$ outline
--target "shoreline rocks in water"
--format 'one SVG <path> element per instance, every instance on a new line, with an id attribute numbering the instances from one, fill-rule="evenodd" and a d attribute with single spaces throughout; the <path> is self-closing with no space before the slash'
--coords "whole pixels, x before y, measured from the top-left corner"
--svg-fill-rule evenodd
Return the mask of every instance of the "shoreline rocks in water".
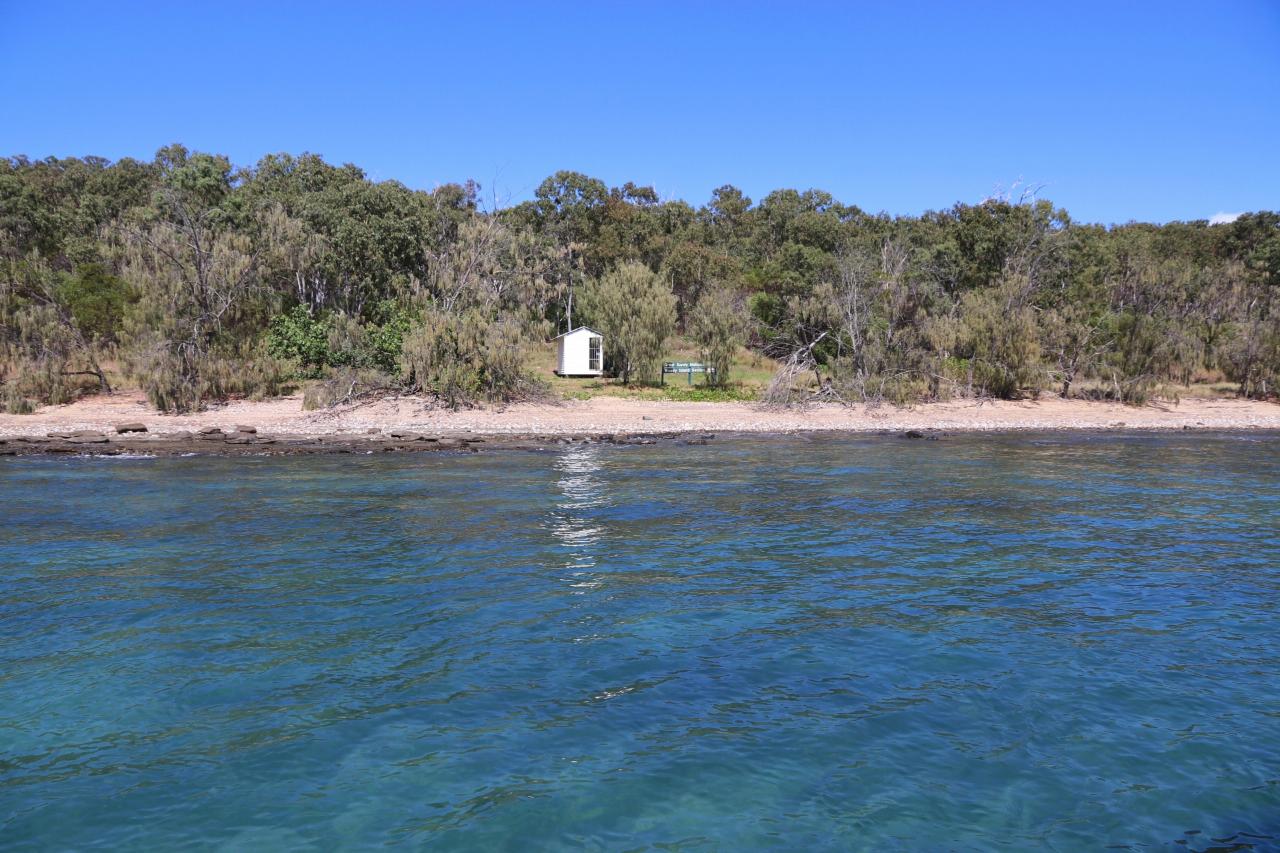
<path id="1" fill-rule="evenodd" d="M 189 431 L 169 433 L 123 433 L 112 436 L 94 432 L 52 433 L 44 437 L 26 436 L 0 436 L 0 455 L 74 454 L 100 456 L 125 455 L 170 456 L 289 455 L 442 451 L 479 453 L 482 449 L 542 451 L 573 444 L 651 445 L 661 441 L 677 442 L 687 445 L 706 445 L 714 435 L 705 433 L 626 433 L 595 435 L 504 434 L 487 436 L 465 435 L 434 436 L 396 430 L 386 434 L 378 433 L 301 435 L 297 434 L 268 435 L 239 429 L 228 433 L 216 428 L 205 428 L 194 434 Z"/>
<path id="2" fill-rule="evenodd" d="M 105 456 L 260 456 L 440 452 L 473 453 L 489 450 L 549 451 L 576 444 L 599 444 L 617 446 L 645 446 L 667 443 L 693 448 L 709 445 L 718 435 L 762 439 L 775 435 L 793 435 L 868 437 L 874 435 L 932 441 L 956 435 L 953 431 L 923 430 L 838 431 L 828 430 L 762 432 L 733 430 L 717 434 L 699 430 L 610 433 L 526 433 L 429 435 L 400 429 L 374 433 L 270 434 L 240 430 L 229 432 L 209 427 L 194 433 L 184 430 L 169 433 L 137 432 L 110 435 L 88 430 L 48 434 L 43 437 L 28 435 L 0 435 L 0 456 L 60 455 Z M 1075 433 L 1092 430 L 1055 430 Z M 1000 432 L 1028 432 L 1024 429 Z"/>

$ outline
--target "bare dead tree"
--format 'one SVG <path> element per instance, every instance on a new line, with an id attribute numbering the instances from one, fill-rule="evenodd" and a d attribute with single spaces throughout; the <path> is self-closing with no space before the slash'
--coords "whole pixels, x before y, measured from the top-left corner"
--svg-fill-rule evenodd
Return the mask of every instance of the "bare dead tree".
<path id="1" fill-rule="evenodd" d="M 800 377 L 809 372 L 813 372 L 817 380 L 819 391 L 821 393 L 823 384 L 813 352 L 817 345 L 827 338 L 829 332 L 824 331 L 819 334 L 805 346 L 794 349 L 775 373 L 761 397 L 761 402 L 765 408 L 775 409 L 790 408 L 816 401 L 815 393 L 796 387 Z"/>

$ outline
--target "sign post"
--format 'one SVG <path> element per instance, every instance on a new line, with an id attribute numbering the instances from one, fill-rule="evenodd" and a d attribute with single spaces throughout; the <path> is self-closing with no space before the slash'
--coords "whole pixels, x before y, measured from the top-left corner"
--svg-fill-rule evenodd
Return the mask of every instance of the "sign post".
<path id="1" fill-rule="evenodd" d="M 687 383 L 691 388 L 693 373 L 701 373 L 711 375 L 715 374 L 715 368 L 696 362 L 665 362 L 662 367 L 660 383 L 665 386 L 665 375 L 670 374 L 684 373 L 687 378 Z"/>

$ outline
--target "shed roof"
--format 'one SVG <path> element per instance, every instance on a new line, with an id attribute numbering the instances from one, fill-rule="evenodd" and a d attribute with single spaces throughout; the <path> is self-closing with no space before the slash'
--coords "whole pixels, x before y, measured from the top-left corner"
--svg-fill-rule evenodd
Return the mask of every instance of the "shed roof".
<path id="1" fill-rule="evenodd" d="M 602 336 L 600 333 L 588 327 L 582 326 L 556 336 L 553 340 L 557 340 L 564 337 L 581 332 L 586 331 L 598 336 Z"/>

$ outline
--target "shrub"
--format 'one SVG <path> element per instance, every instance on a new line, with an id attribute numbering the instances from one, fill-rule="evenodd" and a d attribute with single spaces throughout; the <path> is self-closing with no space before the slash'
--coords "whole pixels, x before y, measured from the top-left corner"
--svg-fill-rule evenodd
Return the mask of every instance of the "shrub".
<path id="1" fill-rule="evenodd" d="M 422 322 L 411 329 L 404 339 L 403 360 L 413 388 L 436 397 L 448 407 L 471 406 L 482 400 L 505 401 L 540 395 L 544 390 L 526 371 L 528 342 L 522 325 L 517 318 L 501 314 L 495 316 L 483 308 L 474 307 L 458 312 L 428 309 Z"/>
<path id="2" fill-rule="evenodd" d="M 126 304 L 131 300 L 131 293 L 123 280 L 109 273 L 100 263 L 90 263 L 77 268 L 74 274 L 63 276 L 57 288 L 58 297 L 68 310 L 76 324 L 88 340 L 113 341 L 117 339 Z"/>
<path id="3" fill-rule="evenodd" d="M 1242 396 L 1265 399 L 1280 392 L 1280 314 L 1265 320 L 1255 320 L 1241 324 L 1237 334 L 1229 345 L 1228 357 L 1232 378 L 1239 383 L 1239 392 Z"/>
<path id="4" fill-rule="evenodd" d="M 606 358 L 611 360 L 623 383 L 629 382 L 633 375 L 645 380 L 657 377 L 664 345 L 674 329 L 676 317 L 676 298 L 664 282 L 645 265 L 633 262 L 620 265 L 592 282 L 583 295 L 583 309 L 588 321 L 606 336 Z"/>
<path id="5" fill-rule="evenodd" d="M 748 316 L 740 298 L 731 288 L 721 285 L 704 290 L 696 305 L 690 319 L 690 332 L 699 345 L 701 359 L 715 370 L 708 376 L 709 384 L 721 386 L 728 382 L 734 354 L 744 341 L 748 323 Z"/>
<path id="6" fill-rule="evenodd" d="M 0 269 L 0 381 L 5 409 L 14 412 L 27 412 L 40 403 L 57 404 L 69 402 L 82 393 L 94 389 L 111 390 L 98 361 L 98 347 L 93 338 L 82 331 L 60 293 L 60 277 L 36 254 L 26 259 L 3 265 Z"/>
<path id="7" fill-rule="evenodd" d="M 299 304 L 285 314 L 279 315 L 271 321 L 266 337 L 267 348 L 270 354 L 278 358 L 295 362 L 303 376 L 311 378 L 319 377 L 321 369 L 330 364 L 329 335 L 326 323 L 313 317 L 307 307 Z"/>
<path id="8" fill-rule="evenodd" d="M 975 391 L 1002 399 L 1012 399 L 1027 394 L 1036 395 L 1043 389 L 1046 379 L 1040 356 L 1040 340 L 1034 310 L 1012 296 L 1010 285 L 1006 283 L 999 288 L 967 293 L 961 301 L 960 318 L 952 324 L 955 354 L 967 360 L 968 373 L 967 380 L 971 393 Z"/>
<path id="9" fill-rule="evenodd" d="M 379 321 L 363 323 L 356 318 L 341 312 L 334 312 L 316 317 L 305 306 L 299 305 L 272 320 L 266 335 L 267 350 L 274 357 L 294 362 L 300 375 L 306 378 L 319 378 L 330 368 L 374 369 L 392 375 L 398 370 L 402 351 L 404 334 L 409 328 L 408 315 L 389 300 L 378 306 L 375 313 Z"/>

